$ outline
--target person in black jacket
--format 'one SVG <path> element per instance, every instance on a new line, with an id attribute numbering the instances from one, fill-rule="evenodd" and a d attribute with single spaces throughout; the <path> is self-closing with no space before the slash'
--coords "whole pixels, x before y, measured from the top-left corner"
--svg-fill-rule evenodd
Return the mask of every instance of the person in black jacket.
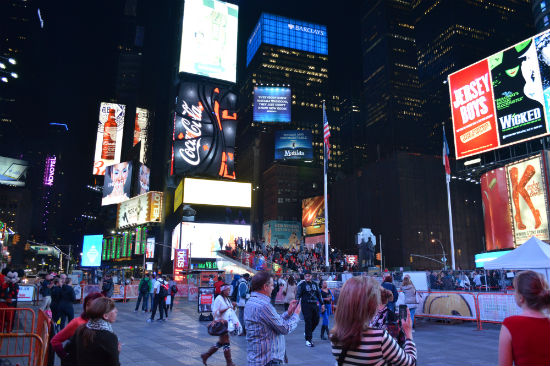
<path id="1" fill-rule="evenodd" d="M 51 289 L 51 299 L 50 308 L 52 312 L 52 320 L 54 324 L 55 327 L 60 317 L 59 306 L 61 298 L 61 284 L 59 278 L 54 278 L 53 281 L 53 285 Z"/>
<path id="2" fill-rule="evenodd" d="M 71 363 L 76 366 L 120 366 L 119 358 L 120 346 L 118 339 L 112 328 L 111 324 L 116 320 L 118 311 L 116 308 L 113 299 L 102 297 L 94 300 L 86 311 L 86 314 L 89 320 L 86 324 L 80 326 L 75 333 L 70 342 L 70 347 L 74 347 L 74 358 Z"/>
<path id="3" fill-rule="evenodd" d="M 296 299 L 301 301 L 301 305 L 305 323 L 305 332 L 306 346 L 310 347 L 314 347 L 312 340 L 312 335 L 319 322 L 319 307 L 321 304 L 321 312 L 325 312 L 325 304 L 324 306 L 319 286 L 314 282 L 312 280 L 311 271 L 307 270 L 304 273 L 304 280 L 298 284 Z"/>
<path id="4" fill-rule="evenodd" d="M 65 322 L 68 318 L 69 323 L 74 317 L 74 311 L 73 304 L 76 299 L 73 287 L 71 286 L 71 282 L 72 282 L 70 278 L 66 278 L 65 283 L 61 288 L 61 292 L 59 306 L 59 315 L 61 319 L 60 325 L 60 329 L 63 329 L 65 326 Z"/>

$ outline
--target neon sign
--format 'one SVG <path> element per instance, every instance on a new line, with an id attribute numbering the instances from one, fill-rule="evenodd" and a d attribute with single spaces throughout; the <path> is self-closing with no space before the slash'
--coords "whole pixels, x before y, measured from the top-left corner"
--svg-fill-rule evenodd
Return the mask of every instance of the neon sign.
<path id="1" fill-rule="evenodd" d="M 45 186 L 53 186 L 55 170 L 56 162 L 56 156 L 48 156 L 46 160 L 44 176 L 44 180 L 43 182 Z"/>

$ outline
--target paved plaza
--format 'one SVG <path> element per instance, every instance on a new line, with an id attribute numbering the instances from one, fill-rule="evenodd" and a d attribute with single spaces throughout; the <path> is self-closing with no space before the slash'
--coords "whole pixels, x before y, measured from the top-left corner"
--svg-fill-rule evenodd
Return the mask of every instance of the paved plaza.
<path id="1" fill-rule="evenodd" d="M 202 365 L 199 355 L 204 352 L 218 339 L 208 335 L 206 329 L 207 322 L 199 322 L 195 302 L 179 299 L 166 322 L 147 323 L 146 320 L 150 313 L 134 312 L 135 300 L 125 303 L 116 303 L 119 310 L 117 322 L 113 326 L 122 344 L 121 365 L 198 365 Z M 474 323 L 447 324 L 436 321 L 421 320 L 417 323 L 415 339 L 418 349 L 418 365 L 429 366 L 497 365 L 498 336 L 500 327 L 495 325 L 484 325 L 484 330 L 478 332 Z M 304 322 L 300 321 L 297 329 L 286 337 L 289 366 L 333 366 L 335 363 L 331 353 L 329 341 L 320 341 L 319 336 L 320 328 L 316 329 L 314 340 L 315 348 L 307 348 L 303 342 Z M 246 337 L 231 337 L 233 360 L 237 366 L 246 366 Z M 225 361 L 222 352 L 218 351 L 208 362 L 209 366 L 225 366 Z M 80 314 L 80 305 L 75 305 L 75 314 Z"/>

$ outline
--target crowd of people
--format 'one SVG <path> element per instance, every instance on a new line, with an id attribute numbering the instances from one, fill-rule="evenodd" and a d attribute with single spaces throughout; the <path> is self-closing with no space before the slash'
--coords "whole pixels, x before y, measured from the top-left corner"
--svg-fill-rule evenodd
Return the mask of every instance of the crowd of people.
<path id="1" fill-rule="evenodd" d="M 485 272 L 481 270 L 465 271 L 460 271 L 445 270 L 437 272 L 433 271 L 428 271 L 428 278 L 429 288 L 433 290 L 443 290 L 447 291 L 452 290 L 477 290 L 500 291 L 512 287 L 512 280 L 516 271 L 506 271 L 492 270 Z"/>

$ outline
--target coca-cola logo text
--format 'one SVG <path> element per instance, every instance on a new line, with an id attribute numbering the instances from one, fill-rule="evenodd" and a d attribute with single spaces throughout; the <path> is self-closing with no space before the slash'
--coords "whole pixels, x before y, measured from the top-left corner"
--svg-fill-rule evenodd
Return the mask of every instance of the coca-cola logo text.
<path id="1" fill-rule="evenodd" d="M 200 142 L 202 134 L 202 107 L 192 105 L 189 107 L 186 101 L 182 101 L 183 116 L 187 115 L 191 119 L 181 118 L 180 122 L 185 132 L 184 136 L 182 132 L 177 138 L 186 140 L 185 147 L 179 149 L 179 153 L 182 159 L 191 165 L 196 166 L 200 164 L 200 156 L 199 154 Z"/>

